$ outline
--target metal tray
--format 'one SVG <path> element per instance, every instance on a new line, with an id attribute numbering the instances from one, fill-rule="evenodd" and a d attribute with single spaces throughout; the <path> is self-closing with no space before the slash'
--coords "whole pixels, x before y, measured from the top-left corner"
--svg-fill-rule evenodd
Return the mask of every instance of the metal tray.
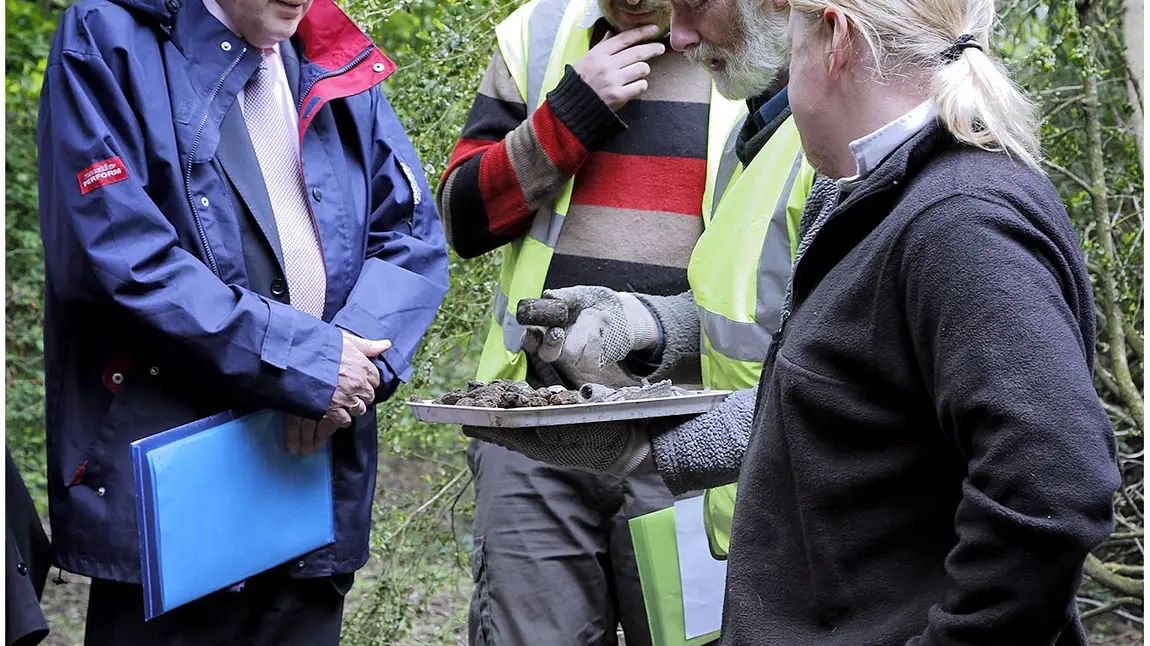
<path id="1" fill-rule="evenodd" d="M 417 420 L 435 423 L 507 428 L 523 428 L 599 422 L 632 420 L 704 413 L 718 407 L 732 391 L 692 391 L 692 394 L 668 397 L 529 408 L 499 409 L 476 407 L 465 407 L 424 402 L 407 402 Z"/>

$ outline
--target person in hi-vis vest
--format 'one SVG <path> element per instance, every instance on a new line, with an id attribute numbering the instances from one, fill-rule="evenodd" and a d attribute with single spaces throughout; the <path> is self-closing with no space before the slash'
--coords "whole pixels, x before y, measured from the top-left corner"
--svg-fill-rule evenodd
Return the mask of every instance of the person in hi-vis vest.
<path id="1" fill-rule="evenodd" d="M 544 296 L 565 301 L 571 314 L 567 328 L 553 333 L 530 327 L 523 334 L 532 357 L 548 363 L 557 371 L 586 382 L 603 382 L 618 373 L 653 381 L 670 378 L 677 383 L 700 383 L 712 389 L 748 390 L 756 385 L 779 314 L 798 238 L 801 212 L 815 182 L 815 172 L 803 157 L 799 135 L 790 116 L 786 87 L 785 14 L 770 12 L 735 12 L 735 0 L 730 0 L 726 22 L 695 20 L 690 12 L 677 13 L 670 35 L 672 47 L 711 72 L 717 91 L 730 100 L 745 101 L 749 110 L 724 136 L 705 230 L 695 245 L 688 267 L 689 290 L 668 298 L 593 284 L 546 290 Z M 736 485 L 732 484 L 705 491 L 704 516 L 712 556 L 726 558 Z M 632 307 L 633 300 L 647 307 Z"/>
<path id="2" fill-rule="evenodd" d="M 1121 484 L 1112 425 L 1099 402 L 1091 372 L 1096 334 L 1089 273 L 1067 211 L 1040 164 L 1039 120 L 989 45 L 996 30 L 994 0 L 674 0 L 672 41 L 681 44 L 680 17 L 713 28 L 732 4 L 747 16 L 787 12 L 788 98 L 807 158 L 818 173 L 800 221 L 801 236 L 757 388 L 736 392 L 714 410 L 686 419 L 652 419 L 539 429 L 523 433 L 468 427 L 465 432 L 549 463 L 599 472 L 658 472 L 676 494 L 739 480 L 727 565 L 721 629 L 723 645 L 784 644 L 791 646 L 1046 644 L 1085 646 L 1089 642 L 1074 602 L 1082 581 L 1082 562 L 1114 529 L 1113 495 Z M 578 319 L 567 336 L 577 341 Z"/>
<path id="3" fill-rule="evenodd" d="M 543 362 L 523 349 L 531 340 L 513 314 L 520 299 L 540 297 L 545 290 L 592 284 L 610 291 L 648 293 L 647 304 L 635 297 L 623 297 L 625 311 L 652 323 L 634 344 L 636 364 L 656 355 L 658 331 L 648 307 L 688 290 L 688 258 L 710 219 L 724 145 L 732 128 L 747 111 L 743 103 L 722 98 L 705 70 L 671 49 L 667 40 L 670 6 L 666 0 L 534 0 L 523 5 L 497 28 L 498 47 L 483 78 L 468 121 L 448 164 L 437 194 L 450 245 L 465 259 L 502 248 L 503 257 L 492 322 L 476 379 L 510 378 L 538 385 L 581 386 L 589 377 L 572 364 Z M 473 442 L 467 451 L 476 486 L 474 581 L 469 628 L 471 644 L 540 644 L 577 646 L 614 643 L 621 623 L 629 645 L 651 644 L 627 519 L 670 506 L 675 499 L 656 474 L 623 478 L 549 466 L 485 442 Z M 615 386 L 639 383 L 638 371 L 595 369 L 595 380 Z"/>

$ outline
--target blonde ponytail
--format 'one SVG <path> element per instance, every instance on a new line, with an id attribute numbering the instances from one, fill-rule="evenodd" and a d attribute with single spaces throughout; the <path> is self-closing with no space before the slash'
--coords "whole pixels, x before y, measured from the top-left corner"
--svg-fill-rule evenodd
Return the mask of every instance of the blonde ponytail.
<path id="1" fill-rule="evenodd" d="M 1002 151 L 1034 168 L 1039 167 L 1040 151 L 1034 107 L 1014 83 L 1003 66 L 990 58 L 986 50 L 995 17 L 993 0 L 790 0 L 791 9 L 816 17 L 832 5 L 843 13 L 873 54 L 875 73 L 882 79 L 903 76 L 929 83 L 941 123 L 958 141 L 987 150 Z"/>

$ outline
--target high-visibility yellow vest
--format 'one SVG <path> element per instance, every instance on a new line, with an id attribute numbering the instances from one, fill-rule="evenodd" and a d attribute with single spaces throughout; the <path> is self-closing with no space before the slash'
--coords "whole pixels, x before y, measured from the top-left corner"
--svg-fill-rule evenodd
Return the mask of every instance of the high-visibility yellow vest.
<path id="1" fill-rule="evenodd" d="M 528 233 L 504 247 L 499 282 L 494 299 L 492 321 L 480 360 L 477 379 L 483 382 L 498 378 L 524 380 L 527 370 L 525 355 L 521 351 L 523 332 L 514 315 L 519 299 L 540 297 L 572 193 L 574 181 L 569 181 L 552 206 L 537 212 Z M 548 92 L 557 86 L 568 64 L 573 64 L 590 50 L 591 29 L 578 27 L 592 0 L 532 0 L 515 11 L 496 28 L 497 40 L 503 58 L 530 113 L 542 104 Z M 747 111 L 744 102 L 726 100 L 712 87 L 708 129 L 707 175 L 702 205 L 704 227 L 710 219 L 719 164 L 727 137 L 733 126 Z"/>
<path id="2" fill-rule="evenodd" d="M 725 170 L 720 173 L 717 205 L 710 223 L 693 250 L 688 272 L 701 322 L 701 358 L 703 385 L 718 390 L 745 390 L 757 385 L 772 337 L 779 324 L 782 302 L 798 242 L 801 213 L 816 173 L 802 155 L 801 142 L 792 117 L 785 120 L 745 170 L 732 162 L 734 140 L 739 128 L 732 133 L 725 157 L 732 179 L 727 180 Z M 704 522 L 713 556 L 722 559 L 728 554 L 736 484 L 705 491 Z"/>

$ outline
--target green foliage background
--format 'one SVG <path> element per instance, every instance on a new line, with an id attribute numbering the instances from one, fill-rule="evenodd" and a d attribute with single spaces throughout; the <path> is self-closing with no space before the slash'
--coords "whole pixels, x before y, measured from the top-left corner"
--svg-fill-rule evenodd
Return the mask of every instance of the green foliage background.
<path id="1" fill-rule="evenodd" d="M 1142 583 L 1142 478 L 1143 180 L 1141 155 L 1133 135 L 1132 104 L 1142 100 L 1128 89 L 1121 31 L 1122 0 L 1096 0 L 1074 3 L 1057 0 L 1012 0 L 1000 9 L 1004 17 L 995 43 L 1043 114 L 1043 137 L 1051 178 L 1056 182 L 1078 230 L 1095 279 L 1108 272 L 1116 286 L 1113 299 L 1100 298 L 1098 389 L 1117 431 L 1125 485 L 1118 498 L 1120 523 L 1116 537 L 1097 552 L 1110 570 Z M 451 291 L 421 350 L 414 379 L 381 409 L 381 485 L 377 502 L 372 567 L 361 577 L 369 582 L 346 619 L 345 644 L 455 643 L 464 627 L 469 578 L 469 478 L 463 458 L 464 442 L 455 428 L 417 424 L 401 404 L 413 391 L 435 394 L 472 376 L 494 284 L 497 253 L 485 258 L 466 262 L 451 256 Z M 63 4 L 58 1 L 6 0 L 7 29 L 6 284 L 6 440 L 41 509 L 44 503 L 42 312 L 43 267 L 36 209 L 35 116 L 44 63 Z M 346 0 L 343 4 L 400 66 L 384 88 L 415 144 L 434 186 L 463 123 L 494 43 L 493 26 L 518 3 L 514 0 Z M 1141 598 L 1091 580 L 1083 587 L 1083 610 L 1112 610 L 1141 616 Z M 1128 360 L 1133 393 L 1115 375 L 1113 344 L 1119 341 Z M 1125 339 L 1109 339 L 1104 324 L 1110 307 L 1119 314 Z M 1100 240 L 1098 199 L 1112 230 L 1113 252 Z M 1092 148 L 1100 148 L 1104 191 L 1099 192 L 1090 163 Z M 417 487 L 388 476 L 405 468 L 419 476 Z M 1088 77 L 1097 88 L 1097 110 L 1089 111 Z M 1100 128 L 1096 146 L 1088 125 L 1092 113 Z"/>

